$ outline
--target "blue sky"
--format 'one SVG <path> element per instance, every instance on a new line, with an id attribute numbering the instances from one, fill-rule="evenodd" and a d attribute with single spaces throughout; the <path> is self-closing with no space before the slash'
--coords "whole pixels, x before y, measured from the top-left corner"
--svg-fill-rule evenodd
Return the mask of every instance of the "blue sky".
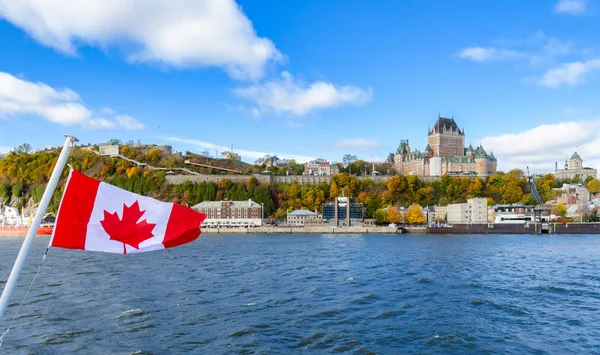
<path id="1" fill-rule="evenodd" d="M 362 158 L 380 160 L 396 149 L 401 139 L 409 139 L 413 148 L 425 149 L 427 128 L 433 125 L 438 115 L 453 116 L 466 133 L 466 141 L 495 152 L 501 169 L 530 166 L 537 171 L 551 170 L 577 149 L 587 166 L 600 167 L 599 105 L 600 69 L 600 1 L 593 0 L 510 1 L 447 1 L 443 0 L 395 1 L 211 1 L 177 0 L 170 1 L 62 0 L 63 6 L 55 6 L 50 1 L 0 0 L 0 153 L 26 141 L 36 148 L 62 144 L 64 132 L 75 135 L 84 143 L 101 143 L 113 138 L 171 145 L 178 151 L 224 150 L 231 145 L 249 162 L 266 153 L 303 160 L 320 157 L 339 162 L 347 152 Z"/>

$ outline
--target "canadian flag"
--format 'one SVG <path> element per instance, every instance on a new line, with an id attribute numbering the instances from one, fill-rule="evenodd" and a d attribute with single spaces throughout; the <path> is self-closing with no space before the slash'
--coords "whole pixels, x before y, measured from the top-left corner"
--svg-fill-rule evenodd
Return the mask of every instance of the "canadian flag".
<path id="1" fill-rule="evenodd" d="M 138 195 L 97 180 L 71 169 L 59 209 L 50 245 L 55 247 L 127 254 L 165 249 L 193 241 L 201 234 L 200 225 L 207 216 L 177 204 L 161 202 L 154 199 Z"/>

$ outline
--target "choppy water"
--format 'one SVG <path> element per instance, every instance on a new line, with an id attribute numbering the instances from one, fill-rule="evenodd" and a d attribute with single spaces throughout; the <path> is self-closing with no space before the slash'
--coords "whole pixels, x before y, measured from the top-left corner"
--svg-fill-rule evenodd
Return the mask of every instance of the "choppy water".
<path id="1" fill-rule="evenodd" d="M 214 354 L 344 353 L 356 354 L 439 353 L 589 354 L 600 353 L 600 237 L 534 236 L 265 236 L 204 236 L 190 245 L 164 251 L 127 256 L 52 249 L 40 274 L 0 352 L 11 354 L 175 354 L 179 353 Z M 48 240 L 38 237 L 0 331 L 4 331 L 33 276 Z M 4 284 L 21 242 L 21 238 L 0 238 L 0 284 Z"/>

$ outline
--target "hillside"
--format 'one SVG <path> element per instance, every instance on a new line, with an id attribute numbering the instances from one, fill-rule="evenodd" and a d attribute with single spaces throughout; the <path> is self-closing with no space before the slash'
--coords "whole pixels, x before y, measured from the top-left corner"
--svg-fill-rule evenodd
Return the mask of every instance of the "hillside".
<path id="1" fill-rule="evenodd" d="M 526 180 L 518 171 L 494 174 L 486 179 L 444 176 L 440 181 L 425 183 L 414 176 L 394 175 L 385 183 L 375 183 L 369 179 L 359 181 L 354 176 L 341 173 L 333 177 L 331 184 L 311 185 L 286 184 L 276 185 L 259 184 L 254 177 L 243 183 L 233 183 L 226 178 L 217 183 L 187 183 L 175 186 L 165 183 L 165 177 L 170 169 L 185 167 L 193 171 L 208 173 L 217 169 L 194 166 L 184 161 L 230 169 L 245 168 L 244 172 L 251 172 L 262 168 L 234 161 L 208 158 L 193 154 L 169 154 L 153 149 L 144 153 L 134 148 L 123 148 L 122 155 L 164 170 L 149 169 L 118 157 L 101 156 L 92 150 L 75 147 L 69 158 L 69 163 L 73 168 L 93 177 L 134 192 L 166 201 L 172 201 L 186 205 L 193 205 L 205 200 L 243 200 L 251 198 L 257 202 L 265 204 L 266 215 L 283 218 L 288 211 L 299 209 L 320 210 L 322 204 L 343 193 L 347 196 L 356 196 L 358 201 L 366 204 L 368 217 L 374 217 L 376 211 L 391 204 L 407 207 L 411 204 L 430 205 L 463 202 L 472 197 L 487 197 L 490 204 L 501 203 L 516 203 L 535 204 Z M 19 207 L 24 207 L 30 212 L 39 201 L 58 156 L 58 151 L 46 151 L 29 154 L 10 153 L 0 161 L 0 202 Z M 536 184 L 544 200 L 552 199 L 552 188 L 558 185 L 552 174 L 536 179 Z M 64 170 L 57 190 L 49 207 L 49 212 L 56 212 L 68 170 Z"/>

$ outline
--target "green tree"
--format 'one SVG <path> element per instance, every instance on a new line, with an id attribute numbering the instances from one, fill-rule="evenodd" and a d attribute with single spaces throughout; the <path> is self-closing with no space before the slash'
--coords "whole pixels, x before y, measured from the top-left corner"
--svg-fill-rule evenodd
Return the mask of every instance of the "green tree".
<path id="1" fill-rule="evenodd" d="M 10 199 L 12 191 L 12 188 L 10 184 L 4 183 L 0 183 L 0 197 L 1 197 L 6 201 L 8 201 Z"/>
<path id="2" fill-rule="evenodd" d="M 558 215 L 562 218 L 564 218 L 566 217 L 567 209 L 563 204 L 557 204 L 556 208 L 557 210 Z"/>
<path id="3" fill-rule="evenodd" d="M 583 222 L 591 223 L 595 223 L 600 222 L 600 218 L 596 210 L 595 210 L 590 214 L 588 214 L 584 215 L 583 220 Z"/>
<path id="4" fill-rule="evenodd" d="M 525 194 L 522 199 L 521 202 L 526 205 L 533 205 L 533 206 L 537 205 L 537 201 L 535 199 L 532 194 Z"/>
<path id="5" fill-rule="evenodd" d="M 32 151 L 32 147 L 29 143 L 25 143 L 18 146 L 14 149 L 14 152 L 17 154 L 28 154 Z"/>
<path id="6" fill-rule="evenodd" d="M 344 154 L 343 161 L 345 167 L 346 165 L 346 167 L 353 163 L 353 162 L 357 160 L 357 156 L 355 155 L 350 154 L 346 154 L 345 156 Z"/>
<path id="7" fill-rule="evenodd" d="M 21 197 L 22 193 L 23 193 L 24 185 L 24 184 L 20 182 L 12 186 L 12 195 L 16 197 Z"/>
<path id="8" fill-rule="evenodd" d="M 380 225 L 385 223 L 387 220 L 387 213 L 385 210 L 381 209 L 377 209 L 374 215 L 375 221 L 376 219 L 376 224 Z"/>

